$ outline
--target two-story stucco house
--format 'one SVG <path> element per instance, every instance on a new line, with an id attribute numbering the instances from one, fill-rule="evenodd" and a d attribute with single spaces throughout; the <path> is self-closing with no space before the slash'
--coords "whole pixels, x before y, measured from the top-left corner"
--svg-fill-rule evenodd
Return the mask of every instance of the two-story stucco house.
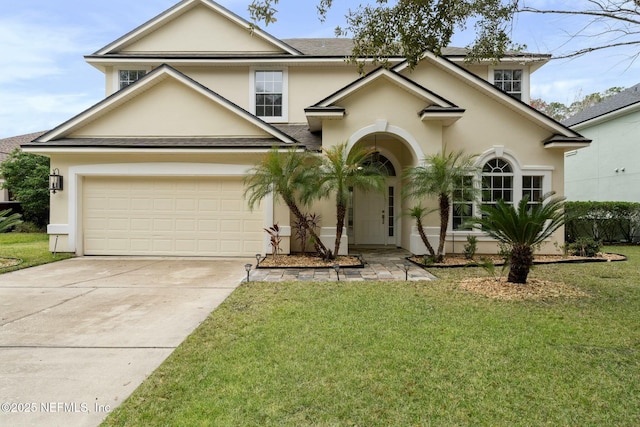
<path id="1" fill-rule="evenodd" d="M 64 179 L 64 189 L 51 196 L 51 242 L 58 238 L 57 249 L 84 255 L 246 256 L 269 251 L 264 227 L 278 222 L 283 231 L 285 252 L 295 248 L 289 211 L 274 198 L 263 202 L 259 209 L 250 212 L 243 197 L 243 177 L 272 146 L 316 150 L 347 141 L 349 146 L 374 147 L 390 172 L 386 194 L 353 193 L 348 231 L 342 249 L 352 245 L 395 245 L 419 254 L 425 253 L 412 220 L 402 213 L 410 206 L 401 199 L 403 170 L 444 148 L 478 154 L 477 163 L 483 169 L 484 203 L 492 203 L 498 197 L 515 203 L 526 194 L 536 197 L 551 190 L 563 194 L 563 152 L 588 145 L 588 139 L 529 107 L 529 76 L 550 58 L 545 55 L 513 54 L 499 63 L 465 63 L 463 49 L 448 49 L 441 58 L 428 52 L 413 70 L 400 58 L 394 58 L 390 69 L 368 67 L 368 74 L 359 76 L 355 67 L 345 62 L 352 42 L 341 39 L 301 39 L 281 40 L 261 30 L 251 31 L 248 22 L 210 0 L 185 0 L 87 57 L 87 62 L 104 73 L 107 98 L 25 146 L 24 150 L 49 156 Z M 335 205 L 329 201 L 313 206 L 322 219 L 321 237 L 331 243 L 335 235 Z M 460 251 L 468 230 L 457 230 L 463 218 L 453 217 L 447 251 Z M 427 218 L 427 233 L 437 240 L 438 214 Z M 495 246 L 486 240 L 484 251 Z"/>
<path id="2" fill-rule="evenodd" d="M 589 201 L 617 201 L 640 202 L 640 168 L 638 164 L 640 157 L 640 84 L 637 84 L 568 119 L 564 123 L 592 140 L 591 145 L 584 149 L 566 152 L 565 175 L 566 195 L 568 200 Z"/>

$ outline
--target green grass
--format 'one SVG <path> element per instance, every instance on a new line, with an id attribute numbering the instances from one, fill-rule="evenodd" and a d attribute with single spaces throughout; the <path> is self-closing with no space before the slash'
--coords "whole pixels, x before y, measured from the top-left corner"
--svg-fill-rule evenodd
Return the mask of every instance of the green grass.
<path id="1" fill-rule="evenodd" d="M 104 425 L 327 426 L 444 426 L 467 425 L 506 426 L 640 426 L 640 247 L 613 248 L 630 256 L 628 262 L 538 266 L 531 276 L 567 282 L 592 295 L 588 298 L 521 302 L 502 302 L 456 290 L 458 279 L 483 274 L 482 268 L 432 269 L 441 279 L 430 283 L 407 282 L 251 283 L 238 288 L 127 400 L 108 417 Z"/>
<path id="2" fill-rule="evenodd" d="M 0 258 L 14 258 L 22 260 L 20 264 L 4 268 L 0 268 L 0 274 L 7 272 L 70 258 L 71 254 L 58 253 L 55 258 L 49 250 L 49 239 L 48 235 L 41 233 L 0 233 Z"/>

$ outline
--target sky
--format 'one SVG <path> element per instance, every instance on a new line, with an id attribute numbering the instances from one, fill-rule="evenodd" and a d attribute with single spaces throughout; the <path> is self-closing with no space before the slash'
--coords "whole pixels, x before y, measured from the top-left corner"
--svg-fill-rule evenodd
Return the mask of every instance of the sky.
<path id="1" fill-rule="evenodd" d="M 73 117 L 104 98 L 104 78 L 102 73 L 85 62 L 84 55 L 91 54 L 174 5 L 179 0 L 92 0 L 3 0 L 0 5 L 0 138 L 50 129 Z M 588 94 L 603 91 L 613 86 L 630 87 L 640 82 L 640 59 L 632 63 L 628 58 L 638 51 L 637 47 L 595 53 L 571 60 L 553 60 L 531 75 L 531 96 L 549 102 L 556 101 L 568 104 Z M 277 22 L 263 29 L 278 38 L 309 37 L 333 37 L 335 27 L 344 23 L 344 16 L 349 7 L 354 8 L 364 0 L 337 0 L 324 23 L 319 22 L 316 11 L 317 0 L 279 0 Z M 570 32 L 585 24 L 584 20 L 568 17 L 553 17 L 548 15 L 528 14 L 519 17 L 512 27 L 514 41 L 527 45 L 527 51 L 560 55 L 577 46 L 592 43 L 593 39 L 570 39 Z M 526 0 L 529 6 L 561 6 L 578 7 L 587 0 Z M 249 0 L 217 0 L 221 4 L 247 20 Z M 472 41 L 472 31 L 468 30 L 455 35 L 452 46 L 465 46 Z"/>

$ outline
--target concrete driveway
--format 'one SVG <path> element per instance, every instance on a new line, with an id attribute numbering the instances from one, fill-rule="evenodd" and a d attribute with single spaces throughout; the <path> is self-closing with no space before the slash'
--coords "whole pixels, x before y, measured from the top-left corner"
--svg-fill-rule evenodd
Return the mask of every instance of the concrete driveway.
<path id="1" fill-rule="evenodd" d="M 237 286 L 245 275 L 243 266 L 251 259 L 191 259 L 86 257 L 68 260 L 0 275 L 0 405 L 0 425 L 25 426 L 96 426 L 140 384 Z"/>

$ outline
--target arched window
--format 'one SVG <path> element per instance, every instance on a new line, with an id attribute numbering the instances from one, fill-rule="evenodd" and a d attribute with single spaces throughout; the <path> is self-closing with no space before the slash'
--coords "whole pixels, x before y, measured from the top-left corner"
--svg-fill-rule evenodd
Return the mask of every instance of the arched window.
<path id="1" fill-rule="evenodd" d="M 392 163 L 388 158 L 381 154 L 376 152 L 371 157 L 369 161 L 365 162 L 365 166 L 375 166 L 386 173 L 387 176 L 396 176 L 396 172 L 394 167 Z"/>
<path id="2" fill-rule="evenodd" d="M 508 204 L 514 203 L 514 174 L 512 166 L 505 160 L 501 158 L 493 158 L 485 163 L 482 170 L 482 205 L 495 205 L 497 200 L 501 199 Z"/>

